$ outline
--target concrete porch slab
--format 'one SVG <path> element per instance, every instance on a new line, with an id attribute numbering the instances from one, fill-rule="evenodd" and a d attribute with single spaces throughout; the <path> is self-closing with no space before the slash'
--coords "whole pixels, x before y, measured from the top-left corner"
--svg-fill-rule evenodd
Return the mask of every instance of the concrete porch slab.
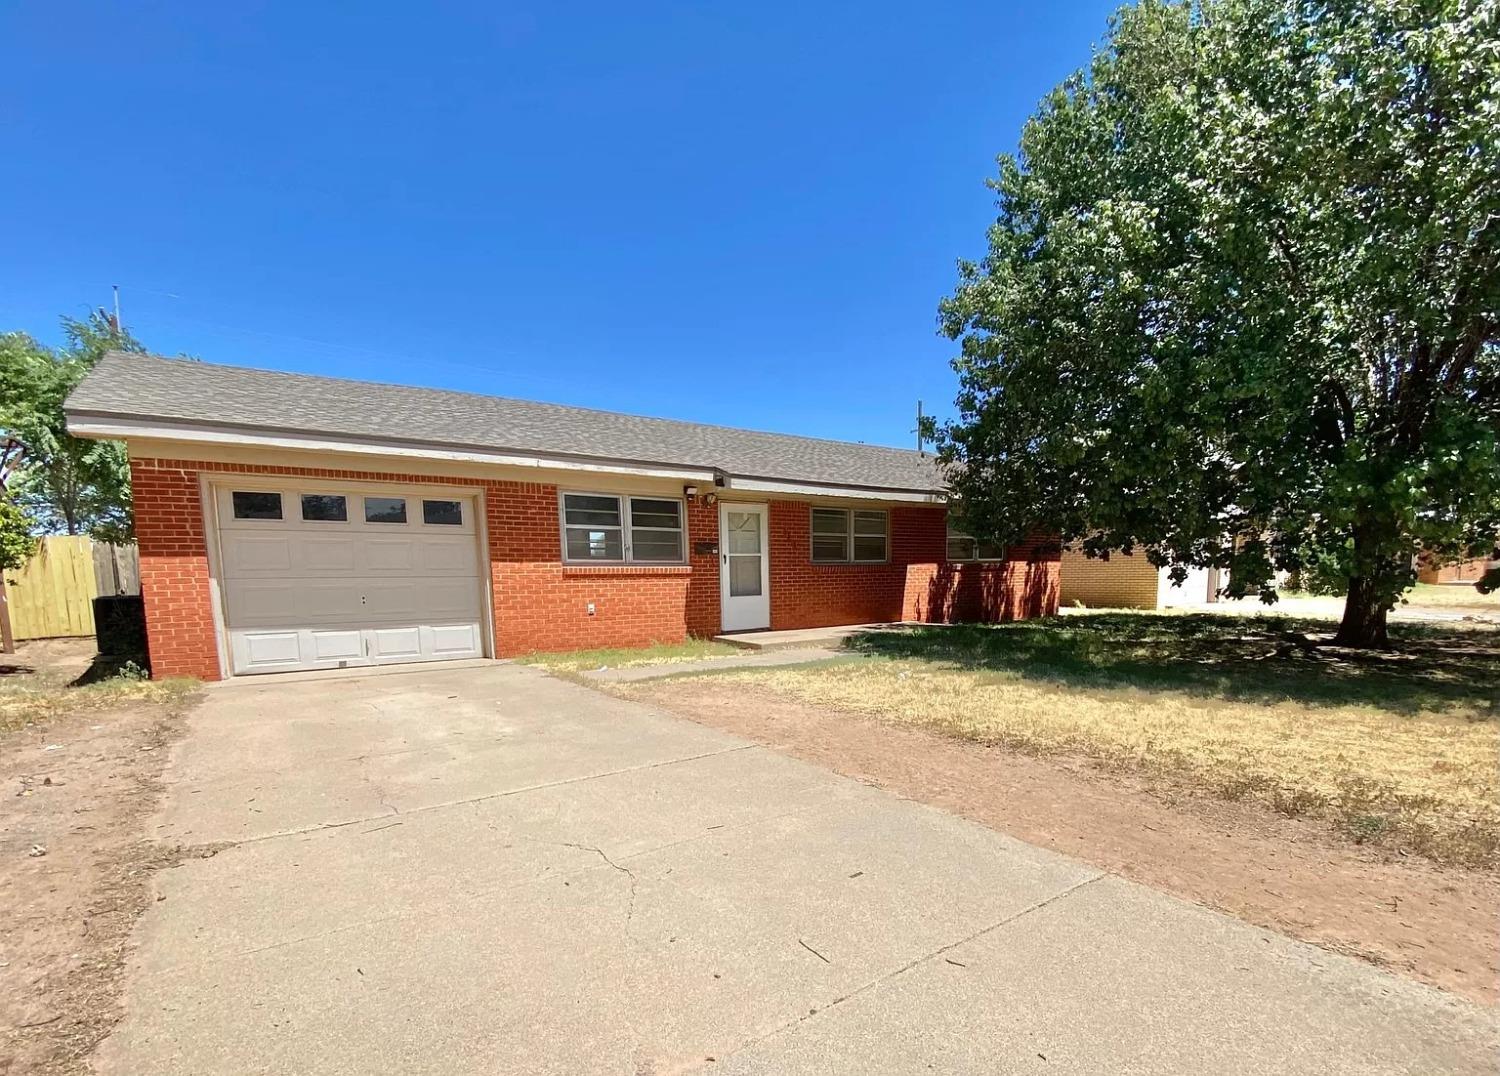
<path id="1" fill-rule="evenodd" d="M 892 623 L 873 623 L 802 629 L 726 633 L 714 637 L 715 641 L 755 651 L 771 651 L 789 649 L 822 649 L 837 650 L 852 636 L 874 632 L 903 630 L 918 625 L 896 622 Z"/>

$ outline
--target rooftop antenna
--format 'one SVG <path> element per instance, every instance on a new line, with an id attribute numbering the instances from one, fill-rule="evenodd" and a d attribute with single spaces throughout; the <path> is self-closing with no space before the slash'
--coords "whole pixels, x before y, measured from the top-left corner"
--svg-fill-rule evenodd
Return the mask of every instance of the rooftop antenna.
<path id="1" fill-rule="evenodd" d="M 916 428 L 917 450 L 920 456 L 925 456 L 923 429 L 924 425 L 923 402 L 918 399 L 916 410 Z"/>
<path id="2" fill-rule="evenodd" d="M 120 310 L 119 285 L 112 284 L 114 313 L 113 320 L 113 328 L 117 338 L 122 335 L 122 326 Z"/>

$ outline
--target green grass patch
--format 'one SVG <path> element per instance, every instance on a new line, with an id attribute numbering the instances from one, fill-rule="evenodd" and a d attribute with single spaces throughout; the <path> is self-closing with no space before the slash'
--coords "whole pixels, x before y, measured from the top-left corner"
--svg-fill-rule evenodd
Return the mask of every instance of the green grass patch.
<path id="1" fill-rule="evenodd" d="M 1325 647 L 1335 627 L 1323 620 L 1282 616 L 1100 612 L 990 625 L 936 626 L 853 636 L 845 644 L 848 650 L 873 656 L 912 660 L 966 670 L 1003 673 L 1075 687 L 1168 690 L 1242 701 L 1295 702 L 1314 707 L 1359 704 L 1402 713 L 1453 708 L 1500 717 L 1500 632 L 1458 623 L 1392 623 L 1392 650 L 1365 652 Z"/>

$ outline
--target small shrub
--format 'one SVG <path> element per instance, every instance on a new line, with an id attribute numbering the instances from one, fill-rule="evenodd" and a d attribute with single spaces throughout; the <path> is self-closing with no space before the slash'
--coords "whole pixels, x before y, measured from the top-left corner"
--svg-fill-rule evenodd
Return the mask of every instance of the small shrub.
<path id="1" fill-rule="evenodd" d="M 121 665 L 116 674 L 117 679 L 139 682 L 150 680 L 150 671 L 134 660 L 127 660 Z"/>
<path id="2" fill-rule="evenodd" d="M 1223 780 L 1218 787 L 1218 792 L 1222 797 L 1232 801 L 1237 801 L 1251 795 L 1265 793 L 1274 783 L 1270 777 L 1264 774 L 1239 774 Z"/>
<path id="3" fill-rule="evenodd" d="M 1343 818 L 1342 828 L 1346 835 L 1357 844 L 1377 842 L 1386 834 L 1390 826 L 1390 819 L 1384 816 L 1371 814 L 1360 814 Z"/>
<path id="4" fill-rule="evenodd" d="M 1271 798 L 1271 805 L 1276 811 L 1290 818 L 1296 818 L 1319 811 L 1328 804 L 1327 797 L 1311 789 L 1282 787 L 1276 789 Z"/>

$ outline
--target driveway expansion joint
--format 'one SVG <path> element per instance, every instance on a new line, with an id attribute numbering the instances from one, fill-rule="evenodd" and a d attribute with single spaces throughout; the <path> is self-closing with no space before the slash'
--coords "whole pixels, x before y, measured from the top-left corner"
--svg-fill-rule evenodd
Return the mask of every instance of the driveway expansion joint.
<path id="1" fill-rule="evenodd" d="M 328 822 L 257 835 L 223 843 L 230 845 L 250 844 L 360 825 L 367 822 L 383 820 L 397 813 L 404 817 L 473 804 L 630 773 L 677 765 L 737 752 L 765 749 L 761 744 L 745 743 L 713 751 L 568 778 L 410 808 L 404 812 L 382 800 L 378 801 L 388 808 L 387 813 L 366 816 L 335 822 Z M 379 787 L 370 782 L 379 794 Z"/>
<path id="2" fill-rule="evenodd" d="M 825 1004 L 815 1007 L 808 1012 L 765 1033 L 748 1039 L 727 1052 L 717 1055 L 716 1062 L 721 1063 L 749 1048 L 789 1031 L 834 1009 L 845 1002 L 858 997 L 902 975 L 916 967 L 941 957 L 955 949 L 997 931 L 1068 897 L 1082 889 L 1113 875 L 1109 872 L 1100 871 L 1045 898 L 1034 902 L 1008 915 L 957 940 L 934 949 L 870 980 Z M 828 958 L 814 950 L 810 950 L 826 962 Z M 805 943 L 798 939 L 803 948 L 810 948 Z"/>

